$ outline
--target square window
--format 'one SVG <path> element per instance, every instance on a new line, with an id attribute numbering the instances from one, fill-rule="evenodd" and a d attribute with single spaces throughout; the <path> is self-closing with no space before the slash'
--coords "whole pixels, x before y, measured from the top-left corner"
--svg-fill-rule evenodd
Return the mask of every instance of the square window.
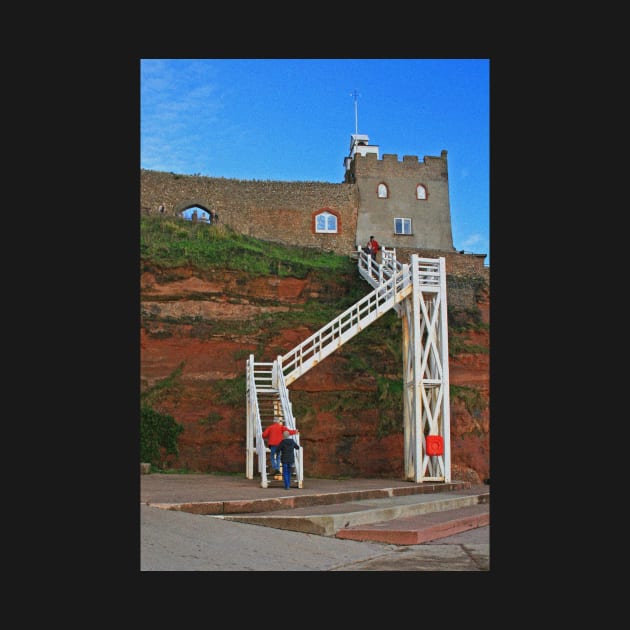
<path id="1" fill-rule="evenodd" d="M 394 228 L 395 234 L 412 234 L 411 227 L 411 219 L 407 218 L 394 218 L 395 230 Z"/>

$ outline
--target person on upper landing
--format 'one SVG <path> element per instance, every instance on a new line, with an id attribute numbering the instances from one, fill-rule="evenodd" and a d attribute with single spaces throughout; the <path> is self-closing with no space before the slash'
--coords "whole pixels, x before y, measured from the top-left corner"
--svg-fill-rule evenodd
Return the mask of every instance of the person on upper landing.
<path id="1" fill-rule="evenodd" d="M 375 240 L 374 236 L 370 236 L 369 240 L 367 244 L 367 248 L 369 248 L 373 259 L 376 260 L 376 256 L 379 250 L 380 250 L 380 246 L 378 242 Z"/>
<path id="2" fill-rule="evenodd" d="M 283 439 L 283 432 L 287 430 L 290 436 L 300 432 L 296 429 L 289 429 L 283 425 L 282 419 L 276 416 L 274 418 L 274 422 L 265 429 L 262 434 L 263 439 L 267 439 L 270 450 L 271 467 L 274 469 L 275 474 L 280 474 L 279 446 Z"/>

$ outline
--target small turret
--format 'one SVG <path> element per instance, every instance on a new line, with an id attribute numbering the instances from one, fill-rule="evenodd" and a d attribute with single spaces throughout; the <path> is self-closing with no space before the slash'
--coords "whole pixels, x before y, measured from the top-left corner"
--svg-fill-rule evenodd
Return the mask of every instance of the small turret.
<path id="1" fill-rule="evenodd" d="M 346 171 L 349 171 L 351 163 L 356 153 L 358 153 L 363 156 L 369 153 L 375 153 L 378 160 L 379 152 L 379 147 L 376 145 L 369 145 L 369 137 L 365 134 L 351 134 L 350 151 L 350 155 L 344 159 L 344 164 Z"/>

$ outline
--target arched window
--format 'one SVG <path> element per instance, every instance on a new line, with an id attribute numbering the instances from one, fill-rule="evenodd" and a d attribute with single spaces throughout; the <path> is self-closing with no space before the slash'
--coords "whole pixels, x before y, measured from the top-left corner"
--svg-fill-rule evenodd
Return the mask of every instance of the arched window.
<path id="1" fill-rule="evenodd" d="M 378 198 L 388 198 L 388 189 L 385 183 L 380 183 L 377 190 Z"/>
<path id="2" fill-rule="evenodd" d="M 335 215 L 325 211 L 321 213 L 316 216 L 315 225 L 315 231 L 318 233 L 337 233 L 337 218 Z"/>
<path id="3" fill-rule="evenodd" d="M 427 192 L 425 186 L 421 184 L 418 184 L 416 188 L 416 195 L 418 200 L 426 200 L 427 196 Z"/>

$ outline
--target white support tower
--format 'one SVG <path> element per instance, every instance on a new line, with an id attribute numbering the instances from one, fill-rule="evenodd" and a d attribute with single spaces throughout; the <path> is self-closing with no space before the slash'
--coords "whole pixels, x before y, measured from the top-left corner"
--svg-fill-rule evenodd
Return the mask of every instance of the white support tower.
<path id="1" fill-rule="evenodd" d="M 437 284 L 426 282 L 427 273 L 436 274 L 431 269 L 435 262 L 412 255 L 411 268 L 413 291 L 401 306 L 403 337 L 403 365 L 404 463 L 405 477 L 416 482 L 433 481 L 450 482 L 450 404 L 448 360 L 448 343 L 445 258 L 438 258 Z"/>

